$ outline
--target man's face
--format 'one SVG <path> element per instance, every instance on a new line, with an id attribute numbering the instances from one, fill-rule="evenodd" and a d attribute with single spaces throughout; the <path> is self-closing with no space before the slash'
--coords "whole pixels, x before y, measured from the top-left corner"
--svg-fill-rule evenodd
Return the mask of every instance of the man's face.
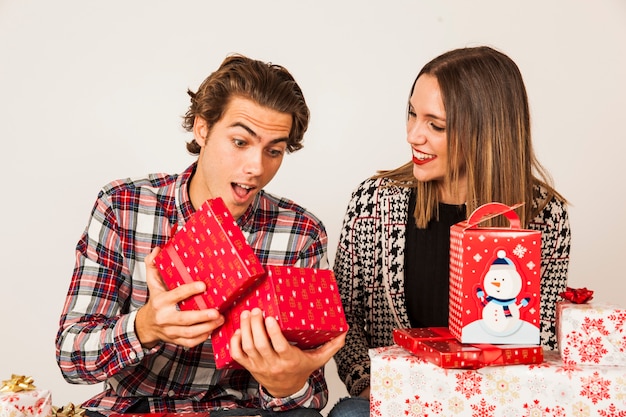
<path id="1" fill-rule="evenodd" d="M 269 183 L 278 170 L 282 162 L 292 124 L 292 115 L 283 113 L 259 105 L 254 101 L 239 97 L 232 97 L 222 117 L 213 127 L 209 127 L 204 119 L 196 117 L 194 128 L 194 136 L 201 148 L 196 172 L 191 181 L 190 188 L 190 196 L 193 206 L 197 208 L 208 199 L 221 197 L 235 219 L 239 218 L 246 210 L 258 192 Z"/>

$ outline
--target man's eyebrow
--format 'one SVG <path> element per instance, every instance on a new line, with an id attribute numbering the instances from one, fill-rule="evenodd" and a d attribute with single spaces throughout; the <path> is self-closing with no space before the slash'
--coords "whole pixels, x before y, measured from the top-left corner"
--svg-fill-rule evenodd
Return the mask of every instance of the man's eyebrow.
<path id="1" fill-rule="evenodd" d="M 232 127 L 240 127 L 247 131 L 249 134 L 255 138 L 258 138 L 258 134 L 248 126 L 245 124 L 241 122 L 236 122 L 229 126 Z M 278 138 L 271 141 L 272 144 L 277 143 L 284 142 L 288 142 L 289 138 L 287 137 L 281 137 L 283 138 Z"/>

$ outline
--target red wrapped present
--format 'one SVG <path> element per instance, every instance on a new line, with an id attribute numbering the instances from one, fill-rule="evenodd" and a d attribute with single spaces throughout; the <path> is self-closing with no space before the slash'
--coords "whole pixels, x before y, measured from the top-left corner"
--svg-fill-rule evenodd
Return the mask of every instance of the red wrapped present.
<path id="1" fill-rule="evenodd" d="M 169 289 L 195 281 L 205 281 L 207 290 L 178 304 L 184 310 L 215 308 L 222 311 L 230 306 L 234 300 L 244 294 L 256 280 L 264 274 L 263 268 L 228 209 L 219 197 L 205 202 L 174 235 L 162 249 L 155 260 L 164 281 Z"/>
<path id="2" fill-rule="evenodd" d="M 259 307 L 266 317 L 272 316 L 276 318 L 286 339 L 301 349 L 311 349 L 317 347 L 349 329 L 348 328 L 334 275 L 331 270 L 326 270 L 288 266 L 266 266 L 267 273 L 262 282 L 250 292 L 236 302 L 225 314 L 225 323 L 212 334 L 212 341 L 217 368 L 238 367 L 229 355 L 229 343 L 233 334 L 240 326 L 240 314 L 244 311 Z"/>
<path id="3" fill-rule="evenodd" d="M 490 203 L 477 208 L 467 220 L 453 225 L 450 231 L 450 288 L 449 329 L 456 339 L 463 343 L 510 344 L 540 344 L 540 293 L 541 231 L 521 229 L 519 218 L 514 211 L 519 205 L 510 207 L 499 203 Z M 510 227 L 479 227 L 480 222 L 503 214 L 510 221 Z"/>
<path id="4" fill-rule="evenodd" d="M 393 339 L 396 344 L 403 347 L 408 350 L 414 352 L 418 350 L 419 346 L 423 341 L 430 340 L 435 340 L 437 341 L 453 339 L 454 338 L 447 327 L 430 327 L 428 328 L 398 328 L 393 330 Z"/>
<path id="5" fill-rule="evenodd" d="M 543 362 L 543 349 L 537 345 L 503 345 L 481 344 L 463 344 L 457 341 L 450 333 L 446 334 L 446 328 L 421 328 L 417 329 L 394 329 L 394 342 L 419 357 L 444 368 L 467 369 L 476 369 L 488 366 L 523 364 L 537 364 Z"/>

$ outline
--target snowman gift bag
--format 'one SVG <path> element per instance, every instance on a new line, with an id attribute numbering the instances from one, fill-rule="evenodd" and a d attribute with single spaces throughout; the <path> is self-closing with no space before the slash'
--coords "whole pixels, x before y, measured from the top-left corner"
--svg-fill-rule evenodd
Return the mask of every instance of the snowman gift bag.
<path id="1" fill-rule="evenodd" d="M 516 344 L 540 344 L 540 290 L 541 232 L 521 228 L 519 218 L 514 210 L 521 205 L 509 206 L 499 203 L 490 203 L 479 207 L 467 219 L 452 226 L 450 230 L 450 285 L 449 328 L 453 336 L 461 343 Z M 481 227 L 480 223 L 498 216 L 506 216 L 510 227 Z"/>

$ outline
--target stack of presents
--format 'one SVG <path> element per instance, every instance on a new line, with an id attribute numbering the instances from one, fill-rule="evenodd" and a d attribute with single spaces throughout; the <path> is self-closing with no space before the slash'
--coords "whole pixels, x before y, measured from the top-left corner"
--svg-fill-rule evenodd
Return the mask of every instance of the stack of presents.
<path id="1" fill-rule="evenodd" d="M 479 208 L 465 221 L 452 226 L 450 258 L 450 314 L 448 327 L 394 329 L 394 345 L 371 350 L 371 416 L 479 416 L 483 417 L 550 416 L 626 416 L 626 310 L 612 305 L 590 302 L 591 292 L 569 289 L 558 303 L 556 320 L 558 351 L 544 350 L 540 344 L 540 290 L 541 232 L 522 229 L 514 208 L 493 202 Z M 333 271 L 275 265 L 261 265 L 220 198 L 206 202 L 171 239 L 162 249 L 156 262 L 169 289 L 197 280 L 206 281 L 207 291 L 180 303 L 180 309 L 218 308 L 227 320 L 211 337 L 217 368 L 239 367 L 229 355 L 229 340 L 238 327 L 241 311 L 260 307 L 266 316 L 274 316 L 289 341 L 304 349 L 316 347 L 348 330 Z M 75 410 L 72 404 L 60 409 L 52 407 L 50 391 L 35 388 L 30 377 L 14 375 L 0 387 L 0 417 L 46 416 L 80 417 L 85 410 Z M 480 223 L 494 216 L 507 216 L 510 228 L 481 227 Z"/>
<path id="2" fill-rule="evenodd" d="M 206 201 L 172 237 L 162 249 L 155 260 L 164 281 L 169 289 L 194 281 L 204 281 L 207 288 L 205 292 L 183 301 L 179 305 L 181 310 L 216 308 L 225 316 L 225 323 L 211 335 L 216 368 L 236 368 L 240 366 L 229 355 L 230 338 L 239 327 L 239 318 L 242 311 L 259 307 L 266 317 L 271 316 L 275 317 L 285 336 L 291 343 L 303 349 L 315 348 L 344 332 L 348 329 L 334 274 L 329 270 L 278 265 L 262 265 L 247 242 L 243 233 L 222 200 L 218 198 Z M 5 380 L 0 392 L 0 417 L 80 417 L 85 411 L 70 404 L 60 409 L 53 407 L 50 392 L 35 388 L 31 377 L 13 375 L 10 380 Z"/>
<path id="3" fill-rule="evenodd" d="M 626 310 L 612 305 L 590 302 L 592 291 L 568 288 L 557 305 L 556 322 L 559 351 L 544 350 L 540 345 L 540 268 L 541 232 L 522 229 L 512 207 L 494 203 L 480 207 L 465 221 L 452 226 L 450 258 L 450 311 L 448 327 L 393 330 L 395 345 L 370 350 L 371 366 L 371 416 L 543 416 L 626 416 Z M 480 222 L 498 215 L 507 216 L 510 228 L 480 227 Z"/>

